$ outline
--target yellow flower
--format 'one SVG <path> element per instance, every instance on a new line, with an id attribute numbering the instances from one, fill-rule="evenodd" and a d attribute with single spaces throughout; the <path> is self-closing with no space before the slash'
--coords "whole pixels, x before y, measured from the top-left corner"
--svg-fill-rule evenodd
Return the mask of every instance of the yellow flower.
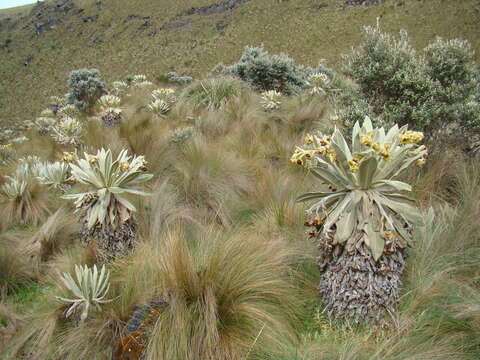
<path id="1" fill-rule="evenodd" d="M 387 161 L 391 160 L 391 156 L 390 149 L 391 145 L 389 144 L 384 144 L 381 148 L 379 152 L 377 153 L 382 156 L 385 161 Z"/>
<path id="2" fill-rule="evenodd" d="M 354 160 L 350 160 L 348 163 L 348 164 L 350 168 L 350 172 L 352 173 L 356 173 L 359 169 L 358 163 L 353 161 Z"/>
<path id="3" fill-rule="evenodd" d="M 64 161 L 62 162 L 71 163 L 76 160 L 76 154 L 72 152 L 65 152 L 64 151 L 62 159 Z"/>
<path id="4" fill-rule="evenodd" d="M 325 146 L 330 144 L 331 142 L 331 136 L 326 136 L 320 140 L 320 145 Z"/>
<path id="5" fill-rule="evenodd" d="M 401 144 L 414 144 L 419 142 L 423 140 L 424 136 L 425 135 L 421 132 L 417 132 L 409 130 L 403 134 L 399 134 Z"/>
<path id="6" fill-rule="evenodd" d="M 378 142 L 374 142 L 371 144 L 371 148 L 376 152 L 379 153 L 380 149 L 380 144 Z"/>
<path id="7" fill-rule="evenodd" d="M 120 162 L 119 167 L 122 172 L 126 172 L 129 171 L 130 167 L 129 163 L 127 162 Z"/>
<path id="8" fill-rule="evenodd" d="M 96 156 L 92 155 L 87 155 L 87 160 L 88 160 L 90 164 L 93 164 L 97 163 L 98 160 Z"/>
<path id="9" fill-rule="evenodd" d="M 350 168 L 350 172 L 353 173 L 357 172 L 359 170 L 359 166 L 363 158 L 364 157 L 360 154 L 356 154 L 352 159 L 348 161 L 348 164 Z"/>
<path id="10" fill-rule="evenodd" d="M 384 234 L 385 239 L 390 240 L 394 239 L 393 238 L 393 232 L 391 231 L 385 231 Z"/>
<path id="11" fill-rule="evenodd" d="M 373 140 L 372 135 L 374 135 L 370 132 L 365 134 L 360 134 L 360 142 L 361 144 L 369 147 L 372 146 Z"/>
<path id="12" fill-rule="evenodd" d="M 306 135 L 304 140 L 306 144 L 312 144 L 314 140 L 313 136 L 309 134 Z"/>
<path id="13" fill-rule="evenodd" d="M 315 151 L 315 153 L 321 155 L 325 156 L 327 152 L 328 148 L 324 146 L 322 146 L 318 147 Z"/>
<path id="14" fill-rule="evenodd" d="M 336 162 L 337 158 L 336 154 L 333 149 L 329 148 L 327 150 L 327 155 L 332 163 L 335 162 Z"/>
<path id="15" fill-rule="evenodd" d="M 417 166 L 421 168 L 422 167 L 424 166 L 426 161 L 425 160 L 424 158 L 421 158 L 416 161 Z"/>

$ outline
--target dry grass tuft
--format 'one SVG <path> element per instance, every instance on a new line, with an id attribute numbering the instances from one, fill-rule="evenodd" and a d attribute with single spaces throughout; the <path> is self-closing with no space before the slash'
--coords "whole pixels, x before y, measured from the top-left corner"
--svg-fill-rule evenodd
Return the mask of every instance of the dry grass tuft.
<path id="1" fill-rule="evenodd" d="M 289 266 L 293 254 L 278 241 L 268 241 L 238 229 L 234 233 L 224 234 L 214 230 L 209 230 L 198 236 L 190 246 L 181 232 L 173 232 L 163 239 L 163 243 L 154 251 L 159 254 L 148 259 L 133 259 L 137 262 L 149 262 L 149 266 L 155 269 L 161 297 L 168 303 L 168 307 L 158 318 L 149 343 L 146 355 L 146 359 L 223 359 L 227 360 L 244 359 L 253 348 L 264 347 L 279 351 L 281 343 L 280 339 L 295 339 L 294 327 L 295 307 L 298 301 Z"/>

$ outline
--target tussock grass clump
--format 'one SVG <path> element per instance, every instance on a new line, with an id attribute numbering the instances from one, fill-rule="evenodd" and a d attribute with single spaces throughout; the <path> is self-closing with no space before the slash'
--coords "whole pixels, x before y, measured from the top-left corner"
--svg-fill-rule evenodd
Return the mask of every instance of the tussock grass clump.
<path id="1" fill-rule="evenodd" d="M 200 107 L 206 107 L 210 109 L 219 109 L 224 105 L 232 98 L 241 94 L 247 88 L 243 82 L 230 77 L 223 77 L 221 78 L 212 78 L 195 82 L 184 90 L 182 97 L 191 103 L 193 107 L 197 108 Z"/>
<path id="2" fill-rule="evenodd" d="M 42 271 L 42 264 L 64 249 L 72 246 L 77 239 L 80 228 L 72 215 L 64 208 L 60 208 L 46 220 L 38 230 L 28 239 L 24 241 L 24 250 L 29 258 L 31 263 L 39 272 Z"/>
<path id="3" fill-rule="evenodd" d="M 281 351 L 283 339 L 295 343 L 295 324 L 302 303 L 298 296 L 298 290 L 294 284 L 295 277 L 290 265 L 296 255 L 283 244 L 275 240 L 266 240 L 242 229 L 226 233 L 222 230 L 211 227 L 206 230 L 191 229 L 185 232 L 174 229 L 158 238 L 143 243 L 131 257 L 112 264 L 111 287 L 109 293 L 112 302 L 102 304 L 102 311 L 91 312 L 83 323 L 75 323 L 65 318 L 68 307 L 54 300 L 54 296 L 69 297 L 68 293 L 60 282 L 58 275 L 52 274 L 47 281 L 48 285 L 26 323 L 9 348 L 11 356 L 32 351 L 41 359 L 56 357 L 73 359 L 79 356 L 108 358 L 113 348 L 123 347 L 122 334 L 135 306 L 161 300 L 168 305 L 154 318 L 141 351 L 145 359 L 243 359 L 257 348 L 269 349 L 276 354 Z"/>
<path id="4" fill-rule="evenodd" d="M 169 233 L 153 251 L 158 255 L 145 258 L 145 253 L 133 259 L 130 268 L 137 273 L 138 266 L 149 269 L 143 273 L 153 277 L 158 285 L 159 295 L 168 305 L 157 319 L 145 352 L 145 359 L 243 359 L 256 347 L 267 347 L 274 351 L 280 350 L 280 339 L 294 339 L 295 308 L 298 302 L 289 264 L 293 254 L 276 240 L 268 241 L 239 229 L 233 233 L 223 234 L 219 231 L 209 229 L 188 242 L 180 233 Z"/>
<path id="5" fill-rule="evenodd" d="M 3 299 L 6 295 L 14 293 L 23 285 L 33 280 L 34 276 L 33 268 L 30 263 L 28 258 L 22 252 L 20 248 L 21 244 L 21 239 L 14 236 L 0 235 L 0 299 Z"/>

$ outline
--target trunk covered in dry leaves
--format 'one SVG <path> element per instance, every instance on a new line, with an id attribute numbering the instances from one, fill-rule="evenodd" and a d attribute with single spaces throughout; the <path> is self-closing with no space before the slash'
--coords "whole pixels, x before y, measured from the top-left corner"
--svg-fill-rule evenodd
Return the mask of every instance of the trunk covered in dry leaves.
<path id="1" fill-rule="evenodd" d="M 387 312 L 394 313 L 399 296 L 399 291 L 402 285 L 400 278 L 405 266 L 405 251 L 401 248 L 391 255 L 383 254 L 376 262 L 369 251 L 362 252 L 357 250 L 351 255 L 341 246 L 337 245 L 330 255 L 331 255 L 326 263 L 322 248 L 321 253 L 317 260 L 321 274 L 320 284 L 319 288 L 323 295 L 328 315 L 334 318 L 350 320 L 357 322 L 366 319 L 379 320 Z"/>
<path id="2" fill-rule="evenodd" d="M 95 241 L 96 255 L 98 260 L 102 263 L 113 261 L 115 258 L 124 256 L 128 254 L 128 252 L 134 248 L 136 240 L 136 224 L 133 218 L 131 216 L 128 220 L 114 228 L 107 225 L 96 224 L 93 228 L 89 229 L 87 225 L 87 220 L 85 219 L 83 223 L 82 234 L 82 242 L 86 245 L 92 241 Z"/>
<path id="3" fill-rule="evenodd" d="M 317 264 L 321 275 L 319 288 L 323 296 L 327 314 L 332 318 L 350 321 L 356 323 L 366 320 L 378 321 L 387 313 L 393 313 L 396 308 L 402 283 L 400 279 L 405 267 L 406 250 L 398 247 L 390 251 L 385 251 L 376 262 L 373 257 L 370 250 L 364 244 L 356 247 L 349 251 L 341 244 L 332 245 L 334 230 L 326 238 L 320 237 L 318 246 L 319 254 L 317 258 Z"/>
<path id="4" fill-rule="evenodd" d="M 117 114 L 110 112 L 108 112 L 101 117 L 102 121 L 102 125 L 105 127 L 113 127 L 117 125 L 120 121 L 121 120 L 121 116 Z"/>

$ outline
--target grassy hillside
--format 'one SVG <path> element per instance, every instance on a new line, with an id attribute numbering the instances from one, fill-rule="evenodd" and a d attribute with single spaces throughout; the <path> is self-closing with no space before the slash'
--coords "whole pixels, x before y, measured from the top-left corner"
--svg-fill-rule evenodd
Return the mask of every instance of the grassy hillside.
<path id="1" fill-rule="evenodd" d="M 144 155 L 148 163 L 145 171 L 155 176 L 140 187 L 152 195 L 147 197 L 128 196 L 135 205 L 138 236 L 135 251 L 106 265 L 112 273 L 108 299 L 112 301 L 101 305 L 102 312 L 92 306 L 84 323 L 76 323 L 77 313 L 66 319 L 67 304 L 54 298 L 70 296 L 59 278 L 60 273 L 73 270 L 74 264 L 94 265 L 99 247 L 95 240 L 87 248 L 80 245 L 85 233 L 72 202 L 60 199 L 63 193 L 72 194 L 93 189 L 62 177 L 58 187 L 42 185 L 29 174 L 28 190 L 12 200 L 0 186 L 0 359 L 28 360 L 33 353 L 37 359 L 112 359 L 112 353 L 124 354 L 114 359 L 185 360 L 473 360 L 479 358 L 480 311 L 478 307 L 480 246 L 478 217 L 480 213 L 479 171 L 477 163 L 471 164 L 453 149 L 431 155 L 423 169 L 413 165 L 401 179 L 413 184 L 418 206 L 424 210 L 426 226 L 416 228 L 414 246 L 409 250 L 398 312 L 389 315 L 383 325 L 352 326 L 329 319 L 318 291 L 319 275 L 316 264 L 317 240 L 306 236 L 306 205 L 295 201 L 299 194 L 328 187 L 288 160 L 294 148 L 312 131 L 332 129 L 332 109 L 324 95 L 281 97 L 279 109 L 265 112 L 259 95 L 238 81 L 215 79 L 216 84 L 231 84 L 218 109 L 208 99 L 202 104 L 189 91 L 175 90 L 176 101 L 168 112 L 159 117 L 148 110 L 156 84 L 134 86 L 122 93 L 119 104 L 123 117 L 114 127 L 106 127 L 99 108 L 90 116 L 78 113 L 79 150 L 68 145 L 51 130 L 42 133 L 33 128 L 26 133 L 30 141 L 13 145 L 16 160 L 0 167 L 0 173 L 18 177 L 17 166 L 55 160 L 68 161 L 64 151 L 95 154 L 100 147 Z M 152 319 L 154 326 L 137 336 L 127 334 L 139 307 L 161 300 L 168 303 Z M 141 343 L 132 355 L 127 340 L 134 338 Z M 197 84 L 190 86 L 200 94 L 208 87 Z"/>
<path id="2" fill-rule="evenodd" d="M 374 24 L 379 17 L 383 30 L 394 32 L 404 28 L 408 30 L 416 46 L 422 47 L 436 36 L 449 38 L 460 37 L 469 40 L 475 49 L 479 49 L 478 24 L 480 16 L 480 2 L 476 0 L 449 1 L 445 0 L 390 0 L 369 6 L 344 6 L 345 0 L 299 0 L 282 2 L 271 0 L 244 0 L 217 2 L 213 0 L 135 0 L 131 1 L 111 0 L 98 1 L 88 0 L 56 0 L 33 6 L 0 11 L 0 61 L 0 120 L 2 124 L 30 119 L 39 112 L 48 97 L 66 91 L 66 77 L 73 68 L 97 67 L 108 81 L 131 74 L 147 72 L 153 78 L 171 70 L 195 76 L 206 72 L 219 62 L 230 63 L 238 59 L 244 46 L 250 44 L 263 44 L 270 52 L 286 52 L 299 63 L 315 65 L 324 60 L 332 68 L 340 68 L 341 55 L 360 40 L 361 25 Z"/>

